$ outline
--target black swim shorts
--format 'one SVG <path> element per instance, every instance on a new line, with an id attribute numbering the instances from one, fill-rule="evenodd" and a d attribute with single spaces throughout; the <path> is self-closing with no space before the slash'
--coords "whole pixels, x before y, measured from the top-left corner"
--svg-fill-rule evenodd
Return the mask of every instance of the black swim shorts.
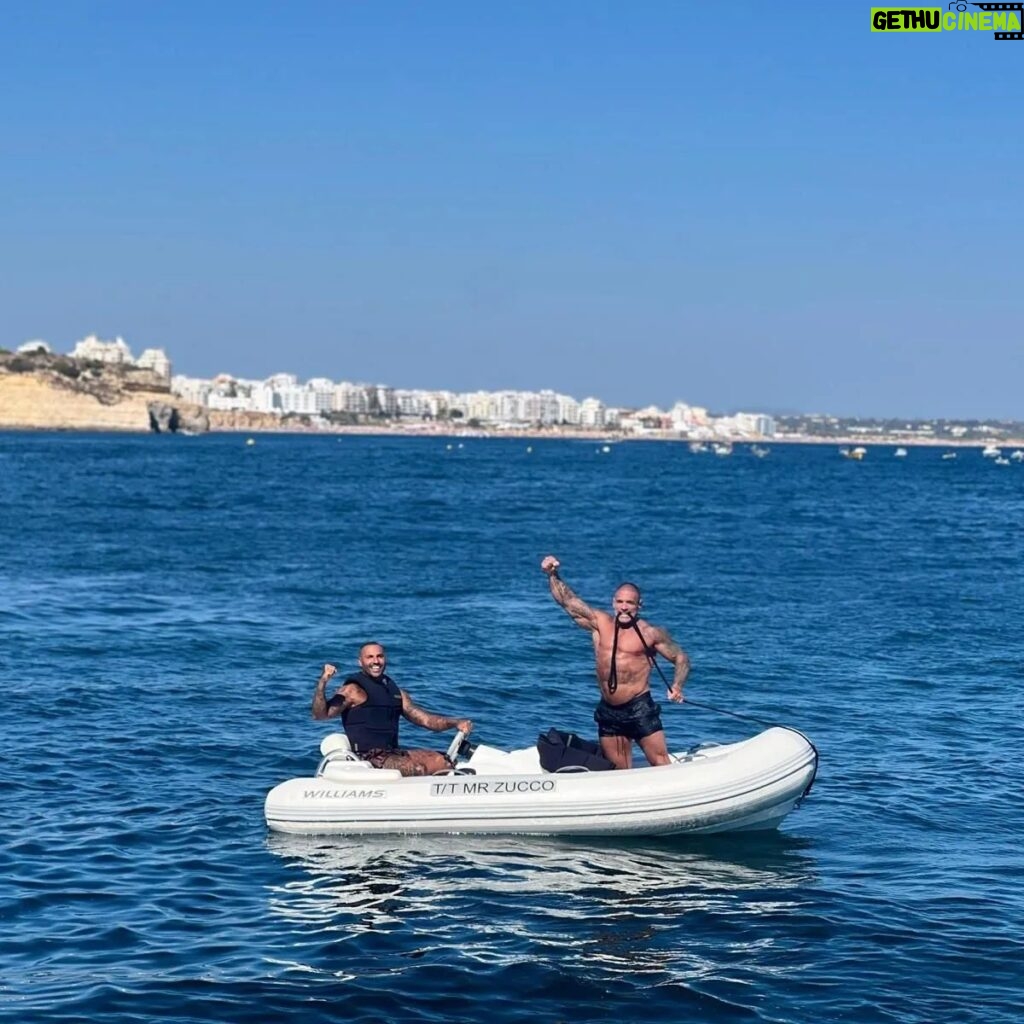
<path id="1" fill-rule="evenodd" d="M 595 710 L 594 719 L 598 726 L 598 736 L 623 737 L 637 741 L 664 729 L 660 717 L 661 705 L 655 704 L 649 690 L 621 705 L 612 705 L 602 699 Z"/>

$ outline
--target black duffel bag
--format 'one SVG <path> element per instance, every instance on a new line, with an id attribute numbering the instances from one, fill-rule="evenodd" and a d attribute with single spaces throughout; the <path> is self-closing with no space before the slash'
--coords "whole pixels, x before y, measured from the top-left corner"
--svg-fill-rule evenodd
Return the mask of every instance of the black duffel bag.
<path id="1" fill-rule="evenodd" d="M 615 765 L 601 754 L 600 746 L 595 742 L 582 739 L 572 733 L 567 733 L 551 728 L 545 733 L 539 734 L 537 742 L 541 767 L 548 772 L 555 772 L 561 770 L 584 769 L 590 771 L 614 770 Z"/>

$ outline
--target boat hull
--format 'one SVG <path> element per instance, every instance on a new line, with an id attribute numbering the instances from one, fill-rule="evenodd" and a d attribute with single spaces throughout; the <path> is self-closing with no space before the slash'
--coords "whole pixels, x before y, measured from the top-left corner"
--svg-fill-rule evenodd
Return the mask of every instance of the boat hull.
<path id="1" fill-rule="evenodd" d="M 797 806 L 811 786 L 817 769 L 817 751 L 799 732 L 776 727 L 740 743 L 705 748 L 684 754 L 672 765 L 608 772 L 542 772 L 528 751 L 507 753 L 486 748 L 467 763 L 477 773 L 408 778 L 357 766 L 327 764 L 322 775 L 281 782 L 266 797 L 265 816 L 271 830 L 295 834 L 465 833 L 582 836 L 705 834 L 773 829 Z"/>

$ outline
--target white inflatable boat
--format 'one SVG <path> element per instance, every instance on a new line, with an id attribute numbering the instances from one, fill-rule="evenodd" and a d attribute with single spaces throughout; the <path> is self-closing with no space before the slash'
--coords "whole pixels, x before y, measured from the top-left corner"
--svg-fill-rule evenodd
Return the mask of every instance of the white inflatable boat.
<path id="1" fill-rule="evenodd" d="M 817 771 L 818 751 L 799 731 L 773 726 L 745 741 L 724 745 L 706 745 L 675 755 L 671 765 L 610 771 L 542 771 L 536 747 L 507 752 L 481 744 L 449 774 L 424 777 L 402 777 L 397 771 L 376 769 L 354 756 L 344 734 L 330 734 L 321 745 L 323 757 L 314 776 L 286 781 L 271 789 L 265 801 L 266 824 L 275 831 L 298 834 L 456 833 L 601 836 L 700 834 L 774 829 L 809 791 Z M 455 758 L 462 739 L 460 733 L 448 751 Z"/>

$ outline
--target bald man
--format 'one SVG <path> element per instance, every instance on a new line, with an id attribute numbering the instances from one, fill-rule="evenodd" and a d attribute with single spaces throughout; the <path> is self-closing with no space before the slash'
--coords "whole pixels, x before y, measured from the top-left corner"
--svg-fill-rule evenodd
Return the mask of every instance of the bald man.
<path id="1" fill-rule="evenodd" d="M 326 698 L 326 684 L 338 671 L 333 664 L 325 664 L 312 698 L 312 718 L 321 720 L 339 717 L 355 752 L 375 767 L 399 770 L 403 776 L 430 775 L 451 770 L 453 765 L 444 754 L 433 750 L 400 748 L 398 740 L 400 717 L 435 732 L 453 729 L 469 734 L 474 726 L 471 720 L 434 714 L 418 707 L 407 691 L 401 690 L 386 672 L 387 659 L 384 647 L 375 641 L 361 646 L 358 656 L 360 671 L 348 677 L 330 698 Z"/>
<path id="2" fill-rule="evenodd" d="M 594 715 L 603 754 L 619 768 L 632 768 L 632 743 L 637 741 L 651 766 L 670 763 L 659 705 L 655 704 L 650 691 L 650 675 L 657 654 L 674 664 L 674 678 L 666 694 L 672 702 L 683 702 L 683 688 L 690 669 L 690 659 L 664 628 L 653 625 L 639 618 L 642 597 L 636 584 L 622 583 L 613 594 L 611 613 L 593 608 L 575 594 L 559 575 L 560 561 L 550 554 L 541 562 L 542 571 L 548 576 L 551 595 L 580 627 L 591 632 L 595 655 L 595 665 L 601 698 Z"/>

